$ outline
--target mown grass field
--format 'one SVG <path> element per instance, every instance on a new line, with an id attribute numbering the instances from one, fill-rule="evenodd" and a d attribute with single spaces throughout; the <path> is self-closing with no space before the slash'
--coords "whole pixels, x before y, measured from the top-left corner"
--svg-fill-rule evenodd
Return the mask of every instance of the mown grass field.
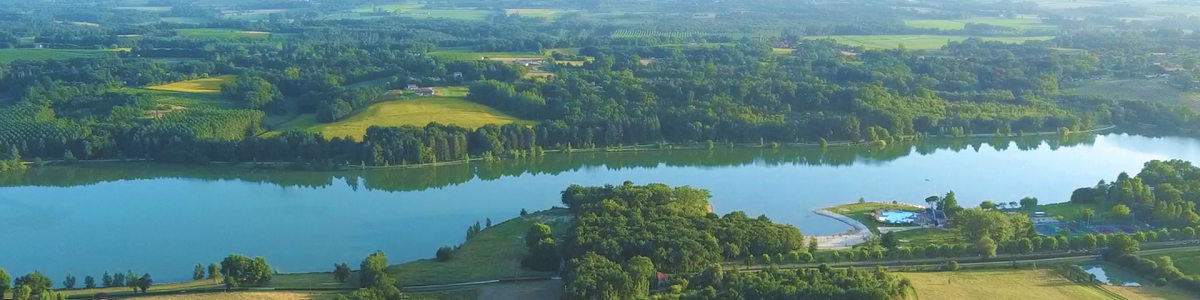
<path id="1" fill-rule="evenodd" d="M 332 123 L 318 124 L 312 114 L 303 115 L 281 126 L 280 130 L 302 130 L 321 133 L 327 138 L 348 136 L 360 140 L 370 126 L 424 126 L 432 122 L 471 128 L 475 128 L 490 124 L 506 124 L 514 122 L 531 124 L 535 122 L 518 119 L 486 106 L 471 102 L 465 100 L 466 87 L 438 88 L 438 96 L 426 97 L 414 97 L 400 101 L 396 95 L 391 95 L 392 99 L 385 99 L 358 112 L 344 120 Z"/>
<path id="2" fill-rule="evenodd" d="M 1103 96 L 1121 99 L 1160 102 L 1166 104 L 1176 104 L 1185 105 L 1195 108 L 1200 108 L 1200 93 L 1183 91 L 1169 85 L 1162 80 L 1138 79 L 1120 79 L 1116 80 L 1099 80 L 1087 83 L 1081 86 L 1065 89 L 1062 93 L 1081 95 Z"/>
<path id="3" fill-rule="evenodd" d="M 111 55 L 115 56 L 117 51 L 127 50 L 125 49 L 106 49 L 102 50 L 96 49 L 46 49 L 24 48 L 14 48 L 12 49 L 0 49 L 0 62 L 10 62 L 20 60 L 63 60 L 77 58 L 92 58 L 103 57 Z"/>
<path id="4" fill-rule="evenodd" d="M 186 24 L 199 24 L 212 21 L 211 19 L 195 17 L 160 17 L 161 22 L 181 23 Z"/>
<path id="5" fill-rule="evenodd" d="M 1085 286 L 1074 283 L 1058 275 L 1053 271 L 1044 269 L 1028 270 L 996 269 L 998 270 L 970 270 L 950 272 L 899 273 L 911 281 L 920 300 L 947 300 L 970 299 L 1008 300 L 1118 300 L 1123 298 L 1098 286 Z"/>
<path id="6" fill-rule="evenodd" d="M 406 285 L 446 284 L 490 280 L 508 277 L 551 276 L 553 272 L 537 272 L 521 267 L 520 262 L 527 251 L 524 236 L 535 223 L 541 222 L 551 226 L 553 233 L 557 236 L 564 234 L 571 222 L 570 212 L 564 209 L 539 212 L 507 221 L 486 229 L 463 244 L 450 261 L 441 262 L 431 259 L 420 260 L 391 266 L 387 269 L 390 274 L 404 279 Z"/>
<path id="7" fill-rule="evenodd" d="M 241 38 L 266 39 L 272 36 L 271 32 L 252 31 L 246 31 L 235 29 L 207 28 L 193 28 L 191 29 L 178 29 L 177 31 L 180 37 L 193 38 L 220 38 L 224 39 Z"/>
<path id="8" fill-rule="evenodd" d="M 948 30 L 952 30 L 963 29 L 965 25 L 963 22 L 956 20 L 921 19 L 917 20 L 904 20 L 904 24 L 907 26 L 917 28 L 926 28 Z"/>
<path id="9" fill-rule="evenodd" d="M 1057 204 L 1039 205 L 1036 211 L 1041 211 L 1054 218 L 1066 221 L 1074 221 L 1083 219 L 1083 209 L 1093 209 L 1094 215 L 1090 220 L 1094 222 L 1121 221 L 1116 219 L 1112 212 L 1111 207 L 1101 204 L 1083 204 L 1066 202 Z"/>
<path id="10" fill-rule="evenodd" d="M 167 84 L 147 87 L 146 89 L 163 91 L 206 94 L 220 94 L 222 85 L 236 80 L 236 75 L 225 75 L 223 76 L 211 77 Z"/>
<path id="11" fill-rule="evenodd" d="M 967 39 L 967 36 L 947 36 L 925 35 L 859 35 L 855 36 L 839 35 L 833 36 L 816 36 L 806 37 L 809 39 L 824 39 L 829 38 L 833 39 L 839 43 L 850 46 L 860 46 L 867 49 L 892 49 L 897 48 L 901 45 L 910 50 L 934 50 L 939 49 L 952 41 L 956 41 L 960 42 Z M 1048 40 L 1054 38 L 1050 36 L 1042 37 L 980 37 L 986 41 L 995 41 L 1007 43 L 1021 43 L 1032 40 Z"/>
<path id="12" fill-rule="evenodd" d="M 925 245 L 936 244 L 940 245 L 968 243 L 963 240 L 962 236 L 957 230 L 953 229 L 923 228 L 900 231 L 896 231 L 894 234 L 902 245 Z"/>

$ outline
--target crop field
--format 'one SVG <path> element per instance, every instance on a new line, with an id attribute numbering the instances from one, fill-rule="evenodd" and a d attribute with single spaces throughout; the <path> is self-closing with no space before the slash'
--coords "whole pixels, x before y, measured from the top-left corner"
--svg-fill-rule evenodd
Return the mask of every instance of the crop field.
<path id="1" fill-rule="evenodd" d="M 703 35 L 703 33 L 699 31 L 669 31 L 653 30 L 631 29 L 621 29 L 616 31 L 612 35 L 613 38 L 629 38 L 652 37 L 663 37 L 684 38 Z"/>
<path id="2" fill-rule="evenodd" d="M 568 10 L 552 9 L 506 9 L 506 13 L 509 15 L 519 15 L 527 17 L 538 17 L 547 19 L 552 20 L 556 18 L 560 14 L 570 12 L 572 12 Z"/>
<path id="3" fill-rule="evenodd" d="M 844 35 L 840 36 L 812 36 L 807 39 L 822 39 L 829 38 L 833 39 L 839 43 L 850 46 L 860 46 L 866 49 L 892 49 L 897 48 L 901 45 L 910 50 L 934 50 L 939 49 L 952 41 L 956 41 L 960 42 L 969 38 L 965 36 L 908 35 L 864 35 L 848 36 Z M 1054 38 L 1049 36 L 1042 37 L 981 37 L 981 39 L 988 41 L 995 41 L 1007 43 L 1021 43 L 1032 40 L 1048 40 Z"/>
<path id="4" fill-rule="evenodd" d="M 177 31 L 180 37 L 195 38 L 258 38 L 265 39 L 272 36 L 271 32 L 253 31 L 246 31 L 234 29 L 204 28 L 200 28 L 198 29 L 178 29 Z"/>
<path id="5" fill-rule="evenodd" d="M 116 7 L 113 9 L 120 9 L 137 10 L 144 11 L 161 12 L 170 11 L 172 8 L 169 6 L 128 6 L 124 7 Z"/>
<path id="6" fill-rule="evenodd" d="M 1105 96 L 1119 99 L 1153 101 L 1168 104 L 1176 104 L 1185 105 L 1195 108 L 1200 108 L 1200 93 L 1183 91 L 1169 85 L 1161 80 L 1133 79 L 1120 79 L 1118 80 L 1099 80 L 1076 87 L 1065 89 L 1062 93 L 1081 95 Z"/>
<path id="7" fill-rule="evenodd" d="M 919 28 L 927 28 L 947 30 L 954 30 L 963 29 L 966 23 L 956 20 L 947 20 L 925 19 L 921 19 L 919 20 L 904 20 L 904 24 L 910 27 Z"/>
<path id="8" fill-rule="evenodd" d="M 911 281 L 920 300 L 939 300 L 976 299 L 985 295 L 988 300 L 1086 300 L 1124 299 L 1098 286 L 1085 286 L 1074 283 L 1049 270 L 1008 270 L 972 270 L 949 272 L 899 273 Z"/>
<path id="9" fill-rule="evenodd" d="M 63 60 L 77 58 L 92 58 L 103 57 L 107 55 L 115 55 L 115 52 L 126 49 L 108 49 L 104 50 L 84 49 L 45 49 L 23 48 L 14 48 L 12 49 L 0 49 L 0 62 L 10 62 L 18 60 Z"/>
<path id="10" fill-rule="evenodd" d="M 475 128 L 490 124 L 500 125 L 515 122 L 530 124 L 535 122 L 518 119 L 486 106 L 464 100 L 468 89 L 464 87 L 451 87 L 449 88 L 437 88 L 439 95 L 430 97 L 415 97 L 411 99 L 401 100 L 394 95 L 392 100 L 385 99 L 358 112 L 347 119 L 332 123 L 320 124 L 315 121 L 315 116 L 311 114 L 302 115 L 294 120 L 282 125 L 280 130 L 302 130 L 321 133 L 327 138 L 348 136 L 360 140 L 370 126 L 424 126 L 432 122 L 471 128 Z"/>
<path id="11" fill-rule="evenodd" d="M 153 90 L 177 92 L 208 94 L 219 94 L 223 84 L 232 82 L 236 80 L 236 75 L 225 75 L 222 76 L 198 79 L 173 83 L 147 87 L 147 89 Z"/>

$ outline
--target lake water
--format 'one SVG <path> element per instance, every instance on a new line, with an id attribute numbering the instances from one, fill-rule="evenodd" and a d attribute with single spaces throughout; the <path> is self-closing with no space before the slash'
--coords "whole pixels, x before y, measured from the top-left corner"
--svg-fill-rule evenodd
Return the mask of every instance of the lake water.
<path id="1" fill-rule="evenodd" d="M 1044 203 L 1067 201 L 1073 189 L 1112 179 L 1122 170 L 1135 174 L 1144 162 L 1154 159 L 1200 159 L 1200 141 L 1186 138 L 1157 138 L 1110 134 L 1072 138 L 949 141 L 937 140 L 884 148 L 831 148 L 678 150 L 631 153 L 592 153 L 552 154 L 535 158 L 421 168 L 340 172 L 263 171 L 244 168 L 146 164 L 89 164 L 73 167 L 47 167 L 20 174 L 0 174 L 0 265 L 18 276 L 39 269 L 59 282 L 66 272 L 99 277 L 105 270 L 150 272 L 159 283 L 189 279 L 194 264 L 216 262 L 231 253 L 264 257 L 282 272 L 330 271 L 334 263 L 356 264 L 374 250 L 384 250 L 393 263 L 432 257 L 438 247 L 462 243 L 467 226 L 489 218 L 496 223 L 516 216 L 522 208 L 533 211 L 560 205 L 560 191 L 572 184 L 591 185 L 658 182 L 673 185 L 688 185 L 712 190 L 714 210 L 722 214 L 737 210 L 798 226 L 806 234 L 833 234 L 849 229 L 845 224 L 811 213 L 815 209 L 863 199 L 870 201 L 897 201 L 922 204 L 925 197 L 955 191 L 962 206 L 976 206 L 981 200 L 1014 201 L 1026 196 L 1038 197 Z"/>
<path id="2" fill-rule="evenodd" d="M 1102 263 L 1090 263 L 1079 265 L 1084 271 L 1096 277 L 1101 283 L 1119 286 L 1142 286 L 1144 278 L 1139 275 L 1110 264 Z"/>

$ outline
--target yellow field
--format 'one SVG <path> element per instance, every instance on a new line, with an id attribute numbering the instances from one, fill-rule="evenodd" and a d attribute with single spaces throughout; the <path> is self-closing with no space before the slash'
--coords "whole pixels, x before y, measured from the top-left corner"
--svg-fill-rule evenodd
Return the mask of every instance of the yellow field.
<path id="1" fill-rule="evenodd" d="M 326 293 L 317 294 L 315 293 L 291 292 L 238 292 L 224 293 L 218 292 L 216 293 L 192 294 L 158 296 L 140 297 L 137 299 L 150 300 L 316 300 L 333 299 L 332 294 Z"/>
<path id="2" fill-rule="evenodd" d="M 302 130 L 321 133 L 327 138 L 348 136 L 360 141 L 370 126 L 380 126 L 389 127 L 409 125 L 416 126 L 424 126 L 432 122 L 471 128 L 475 128 L 490 124 L 506 124 L 514 122 L 533 124 L 534 122 L 521 120 L 486 106 L 464 100 L 468 88 L 462 87 L 452 87 L 450 88 L 437 88 L 439 96 L 425 97 L 413 96 L 406 100 L 387 100 L 374 104 L 344 120 L 325 124 L 316 124 L 314 115 L 304 115 L 282 126 L 282 130 Z"/>
<path id="3" fill-rule="evenodd" d="M 1076 284 L 1056 274 L 1050 270 L 1010 270 L 978 270 L 947 272 L 901 273 L 905 277 L 910 279 L 920 300 L 948 300 L 971 299 L 1008 300 L 1067 300 L 1071 299 L 1088 300 L 1121 299 L 1121 297 L 1098 287 L 1090 287 Z"/>
<path id="4" fill-rule="evenodd" d="M 181 92 L 190 93 L 213 94 L 219 94 L 221 90 L 221 86 L 226 83 L 232 82 L 237 79 L 235 75 L 226 75 L 222 76 L 198 79 L 162 85 L 146 87 L 148 89 L 155 90 Z"/>
<path id="5" fill-rule="evenodd" d="M 1169 285 L 1165 287 L 1153 287 L 1149 286 L 1135 287 L 1109 286 L 1103 287 L 1130 300 L 1160 300 L 1185 299 L 1196 298 L 1187 292 Z"/>

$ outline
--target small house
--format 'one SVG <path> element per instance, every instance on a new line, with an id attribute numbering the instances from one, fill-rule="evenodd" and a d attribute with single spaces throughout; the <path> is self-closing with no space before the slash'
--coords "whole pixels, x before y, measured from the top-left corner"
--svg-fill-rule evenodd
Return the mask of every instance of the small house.
<path id="1" fill-rule="evenodd" d="M 415 84 L 408 84 L 406 90 L 417 90 L 420 88 L 419 85 Z"/>
<path id="2" fill-rule="evenodd" d="M 430 87 L 426 87 L 422 88 L 418 88 L 416 92 L 418 95 L 423 96 L 431 96 L 436 95 L 436 91 L 434 88 Z"/>

